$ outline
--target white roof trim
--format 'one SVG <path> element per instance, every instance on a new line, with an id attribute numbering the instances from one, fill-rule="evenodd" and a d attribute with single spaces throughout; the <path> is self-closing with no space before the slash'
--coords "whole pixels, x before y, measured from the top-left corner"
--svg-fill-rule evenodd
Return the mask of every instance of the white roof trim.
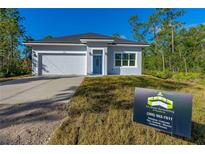
<path id="1" fill-rule="evenodd" d="M 83 44 L 79 44 L 75 43 L 77 44 L 73 43 L 23 43 L 23 44 L 28 46 L 37 45 L 46 45 L 50 46 L 48 45 L 53 46 L 86 46 L 86 44 L 81 43 Z M 147 47 L 150 45 L 142 45 L 138 44 L 140 45 L 136 44 L 117 44 L 113 45 L 111 44 L 107 46 L 122 46 L 137 47 Z M 101 42 L 103 41 L 98 41 Z"/>
<path id="2" fill-rule="evenodd" d="M 22 44 L 30 46 L 35 45 L 45 45 L 58 46 L 62 46 L 60 45 L 65 46 L 77 46 L 75 45 L 80 46 L 85 46 L 85 44 L 79 44 L 75 43 L 77 44 L 71 43 L 24 43 Z"/>
<path id="3" fill-rule="evenodd" d="M 124 46 L 137 47 L 147 47 L 151 45 L 147 45 L 133 44 L 116 44 L 114 45 L 108 45 L 111 46 Z"/>
<path id="4" fill-rule="evenodd" d="M 92 42 L 105 42 L 109 43 L 110 42 L 114 42 L 114 40 L 110 39 L 81 39 L 79 40 L 83 43 Z"/>

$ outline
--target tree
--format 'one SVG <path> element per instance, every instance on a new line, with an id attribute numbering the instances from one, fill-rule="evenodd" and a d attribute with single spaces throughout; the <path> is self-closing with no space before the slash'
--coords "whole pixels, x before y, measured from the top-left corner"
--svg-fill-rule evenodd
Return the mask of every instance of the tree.
<path id="1" fill-rule="evenodd" d="M 135 16 L 131 16 L 129 19 L 129 23 L 131 27 L 131 30 L 133 34 L 134 39 L 138 41 L 139 42 L 147 42 L 146 40 L 147 28 L 147 24 L 143 22 L 140 22 L 140 21 L 137 15 Z"/>
<path id="2" fill-rule="evenodd" d="M 14 74 L 18 67 L 19 58 L 20 54 L 18 47 L 19 46 L 24 33 L 24 28 L 21 24 L 21 23 L 23 19 L 22 16 L 21 18 L 17 9 L 8 9 L 2 8 L 4 9 L 0 9 L 0 55 L 1 55 L 0 68 L 1 76 L 4 75 L 10 75 Z"/>
<path id="3" fill-rule="evenodd" d="M 181 39 L 178 45 L 177 44 L 177 49 L 181 49 L 182 51 L 182 55 L 184 55 L 184 60 L 186 61 L 187 69 L 187 70 L 201 72 L 205 72 L 205 60 L 204 62 L 205 56 L 205 25 L 197 25 L 199 26 L 192 27 L 188 30 L 182 30 L 184 31 L 184 35 Z M 182 33 L 180 30 L 180 34 Z"/>
<path id="4" fill-rule="evenodd" d="M 177 9 L 168 9 L 164 8 L 166 9 L 156 9 L 156 11 L 153 16 L 157 17 L 159 19 L 157 20 L 159 23 L 159 30 L 157 34 L 157 36 L 159 39 L 157 40 L 160 45 L 163 49 L 164 50 L 160 50 L 162 54 L 163 58 L 163 70 L 165 70 L 166 61 L 168 61 L 167 65 L 169 65 L 166 67 L 169 67 L 169 70 L 176 71 L 177 67 L 172 65 L 174 65 L 174 60 L 173 58 L 175 46 L 173 45 L 175 44 L 174 37 L 176 33 L 176 31 L 184 24 L 176 19 L 184 14 L 184 12 L 181 8 L 181 10 Z"/>
<path id="5" fill-rule="evenodd" d="M 26 58 L 27 58 L 31 59 L 32 55 L 32 47 L 29 46 L 25 46 L 24 50 L 23 48 L 23 53 L 25 57 Z M 34 39 L 30 36 L 25 36 L 24 38 L 24 42 L 34 41 Z"/>
<path id="6" fill-rule="evenodd" d="M 178 31 L 180 30 L 184 23 L 179 21 L 178 22 L 178 17 L 182 16 L 185 12 L 181 9 L 156 9 L 154 13 L 150 16 L 149 17 L 147 21 L 143 22 L 139 21 L 139 18 L 136 16 L 130 16 L 129 21 L 134 37 L 137 41 L 141 41 L 148 42 L 150 43 L 150 47 L 144 50 L 144 57 L 145 61 L 149 61 L 145 63 L 145 67 L 152 67 L 153 69 L 153 65 L 155 65 L 155 69 L 165 71 L 165 70 L 170 71 L 179 71 L 180 69 L 178 64 L 181 59 L 179 61 L 179 53 L 174 51 L 176 47 L 177 42 L 176 37 Z"/>

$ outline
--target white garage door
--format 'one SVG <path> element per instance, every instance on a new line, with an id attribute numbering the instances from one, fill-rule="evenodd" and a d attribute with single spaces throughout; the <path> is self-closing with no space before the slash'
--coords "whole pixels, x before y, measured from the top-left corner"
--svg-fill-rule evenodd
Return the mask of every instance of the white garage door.
<path id="1" fill-rule="evenodd" d="M 42 55 L 42 64 L 40 70 L 41 68 L 42 75 L 85 75 L 86 73 L 86 54 L 48 54 L 46 55 Z"/>

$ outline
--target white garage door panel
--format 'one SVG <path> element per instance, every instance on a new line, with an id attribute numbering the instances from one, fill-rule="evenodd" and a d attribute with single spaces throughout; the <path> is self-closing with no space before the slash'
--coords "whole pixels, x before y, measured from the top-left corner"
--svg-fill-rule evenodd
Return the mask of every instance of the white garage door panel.
<path id="1" fill-rule="evenodd" d="M 86 54 L 51 54 L 49 55 L 42 55 L 42 67 L 41 67 L 43 76 L 44 75 L 65 75 L 85 75 L 86 67 L 85 69 L 86 63 Z"/>

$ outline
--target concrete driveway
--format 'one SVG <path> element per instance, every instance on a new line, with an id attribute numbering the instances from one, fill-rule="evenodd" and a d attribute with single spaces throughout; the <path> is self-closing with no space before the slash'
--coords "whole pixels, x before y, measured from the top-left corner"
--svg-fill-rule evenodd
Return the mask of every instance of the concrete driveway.
<path id="1" fill-rule="evenodd" d="M 1 83 L 0 90 L 0 144 L 46 144 L 47 141 L 51 133 L 56 127 L 60 122 L 66 114 L 66 104 L 74 93 L 80 84 L 84 77 L 78 77 L 66 76 L 64 77 L 33 77 L 21 79 L 14 80 Z"/>

